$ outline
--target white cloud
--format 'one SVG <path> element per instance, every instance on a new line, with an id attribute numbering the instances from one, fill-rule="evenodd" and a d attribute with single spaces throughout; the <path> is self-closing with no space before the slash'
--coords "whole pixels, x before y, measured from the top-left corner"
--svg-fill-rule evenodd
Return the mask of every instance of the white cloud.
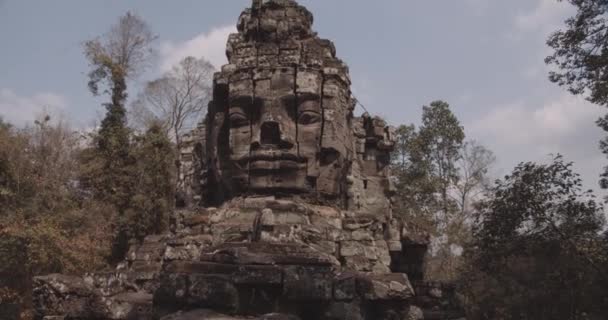
<path id="1" fill-rule="evenodd" d="M 574 96 L 564 92 L 539 106 L 534 106 L 524 102 L 516 102 L 496 108 L 466 125 L 468 136 L 480 141 L 495 151 L 498 159 L 498 170 L 501 175 L 511 170 L 520 161 L 547 161 L 550 154 L 563 154 L 567 160 L 575 162 L 575 170 L 582 175 L 586 187 L 596 189 L 599 172 L 608 162 L 599 150 L 598 143 L 605 133 L 595 125 L 595 121 L 606 111 L 600 107 L 592 104 L 578 96 Z"/>
<path id="2" fill-rule="evenodd" d="M 495 109 L 488 114 L 475 121 L 470 127 L 475 133 L 492 136 L 503 144 L 519 145 L 532 143 L 539 144 L 557 142 L 564 137 L 575 134 L 582 127 L 593 125 L 596 119 L 601 116 L 602 112 L 601 108 L 587 102 L 580 97 L 564 93 L 562 95 L 537 108 L 521 102 L 512 103 Z"/>
<path id="3" fill-rule="evenodd" d="M 199 58 L 202 57 L 209 61 L 218 69 L 223 65 L 227 63 L 225 52 L 226 45 L 229 34 L 236 32 L 236 29 L 234 25 L 213 28 L 209 33 L 202 33 L 187 41 L 178 43 L 170 42 L 165 42 L 161 44 L 160 52 L 161 56 L 160 71 L 164 72 L 169 70 L 181 60 L 187 56 L 191 56 Z"/>
<path id="4" fill-rule="evenodd" d="M 68 104 L 66 98 L 58 94 L 47 92 L 39 93 L 29 96 L 20 96 L 12 90 L 7 88 L 0 88 L 0 116 L 9 122 L 19 126 L 24 125 L 35 120 L 35 118 L 43 113 L 60 114 L 67 108 Z"/>
<path id="5" fill-rule="evenodd" d="M 547 34 L 557 29 L 563 22 L 566 17 L 572 12 L 572 8 L 566 1 L 546 0 L 537 0 L 537 4 L 533 11 L 518 14 L 515 19 L 515 26 L 517 30 L 521 32 L 538 31 Z"/>

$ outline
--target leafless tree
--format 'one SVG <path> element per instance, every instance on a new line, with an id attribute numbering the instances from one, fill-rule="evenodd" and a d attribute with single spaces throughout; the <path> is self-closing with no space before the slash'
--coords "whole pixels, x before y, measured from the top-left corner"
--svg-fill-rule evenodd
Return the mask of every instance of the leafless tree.
<path id="1" fill-rule="evenodd" d="M 459 151 L 460 156 L 457 163 L 459 178 L 457 182 L 450 186 L 450 196 L 456 205 L 453 211 L 445 222 L 445 226 L 441 237 L 435 239 L 433 251 L 429 259 L 428 272 L 432 279 L 441 280 L 454 280 L 463 261 L 461 255 L 464 245 L 471 240 L 471 223 L 474 204 L 483 198 L 484 192 L 488 187 L 489 183 L 488 172 L 496 160 L 493 152 L 489 150 L 474 140 L 464 142 Z"/>
<path id="2" fill-rule="evenodd" d="M 84 42 L 84 53 L 92 68 L 89 74 L 89 88 L 93 94 L 99 94 L 99 83 L 105 81 L 111 91 L 113 98 L 122 98 L 122 102 L 127 96 L 123 94 L 126 89 L 125 78 L 132 78 L 144 71 L 150 58 L 154 52 L 151 45 L 157 37 L 152 33 L 147 23 L 137 15 L 129 12 L 120 17 L 118 23 L 112 26 L 109 32 L 100 37 Z M 124 97 L 114 96 L 117 93 L 124 95 Z"/>
<path id="3" fill-rule="evenodd" d="M 212 80 L 215 69 L 210 63 L 203 58 L 186 57 L 170 71 L 155 80 L 148 82 L 132 106 L 132 119 L 139 125 L 145 127 L 153 121 L 160 121 L 174 141 L 178 150 L 182 143 L 180 136 L 190 129 L 200 120 L 212 94 Z"/>
<path id="4" fill-rule="evenodd" d="M 460 176 L 460 180 L 455 186 L 455 199 L 458 204 L 461 218 L 467 221 L 470 217 L 472 204 L 479 200 L 484 190 L 486 190 L 489 183 L 488 175 L 488 171 L 496 160 L 494 153 L 475 141 L 466 141 L 461 150 L 461 157 L 459 161 Z"/>

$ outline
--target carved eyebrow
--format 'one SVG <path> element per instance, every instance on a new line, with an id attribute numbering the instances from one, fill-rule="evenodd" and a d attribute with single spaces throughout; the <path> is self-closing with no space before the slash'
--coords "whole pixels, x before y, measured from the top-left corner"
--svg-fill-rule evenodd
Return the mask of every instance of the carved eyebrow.
<path id="1" fill-rule="evenodd" d="M 295 103 L 296 99 L 296 96 L 292 94 L 287 94 L 289 95 L 285 95 L 282 97 L 280 99 L 283 105 L 287 106 L 291 106 Z"/>
<path id="2" fill-rule="evenodd" d="M 297 95 L 290 94 L 286 95 L 281 98 L 283 105 L 289 106 L 294 104 L 296 102 L 299 104 L 309 101 L 320 101 L 320 95 L 313 93 L 302 93 Z"/>
<path id="3" fill-rule="evenodd" d="M 302 94 L 298 94 L 298 102 L 300 103 L 310 101 L 320 101 L 320 95 L 315 93 L 300 93 Z"/>
<path id="4" fill-rule="evenodd" d="M 229 101 L 230 105 L 234 104 L 238 106 L 246 106 L 252 104 L 253 98 L 252 96 L 246 95 L 238 95 L 240 96 L 231 97 Z"/>
<path id="5" fill-rule="evenodd" d="M 317 95 L 311 94 L 301 98 L 299 100 L 298 113 L 307 112 L 314 112 L 320 114 L 322 110 L 320 103 L 320 97 Z"/>

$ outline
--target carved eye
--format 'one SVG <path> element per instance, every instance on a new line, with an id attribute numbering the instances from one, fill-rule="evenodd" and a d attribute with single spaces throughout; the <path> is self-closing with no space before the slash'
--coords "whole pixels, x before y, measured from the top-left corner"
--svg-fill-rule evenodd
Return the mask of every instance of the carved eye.
<path id="1" fill-rule="evenodd" d="M 231 114 L 230 115 L 230 121 L 231 127 L 236 128 L 244 127 L 249 125 L 249 121 L 247 117 L 244 114 L 240 113 L 233 113 Z"/>
<path id="2" fill-rule="evenodd" d="M 321 116 L 319 113 L 312 111 L 305 111 L 300 113 L 298 119 L 298 123 L 304 125 L 308 125 L 317 123 L 321 121 Z"/>

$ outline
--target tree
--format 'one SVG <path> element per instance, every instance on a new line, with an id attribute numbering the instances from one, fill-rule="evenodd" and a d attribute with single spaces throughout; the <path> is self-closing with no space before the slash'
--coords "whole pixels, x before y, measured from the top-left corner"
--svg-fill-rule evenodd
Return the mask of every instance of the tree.
<path id="1" fill-rule="evenodd" d="M 211 99 L 214 68 L 209 62 L 202 58 L 186 57 L 170 71 L 158 79 L 147 83 L 143 91 L 133 105 L 133 112 L 135 120 L 146 127 L 155 122 L 159 122 L 176 144 L 174 152 L 177 157 L 182 146 L 181 136 L 190 129 L 200 120 L 207 105 Z M 176 177 L 181 178 L 180 163 L 176 161 Z"/>
<path id="2" fill-rule="evenodd" d="M 574 95 L 586 95 L 587 100 L 602 106 L 608 106 L 608 20 L 608 0 L 568 0 L 577 10 L 577 14 L 565 21 L 566 30 L 559 30 L 551 35 L 547 43 L 554 51 L 552 55 L 548 56 L 545 60 L 547 64 L 554 66 L 555 70 L 550 72 L 549 80 L 567 88 Z M 601 174 L 600 185 L 603 189 L 608 189 L 608 165 Z M 597 121 L 597 125 L 608 132 L 608 114 Z M 600 148 L 604 154 L 608 155 L 608 136 L 600 142 Z"/>
<path id="3" fill-rule="evenodd" d="M 568 88 L 572 94 L 589 94 L 588 99 L 592 102 L 604 106 L 608 105 L 608 25 L 606 20 L 607 16 L 608 0 L 566 0 L 577 8 L 576 15 L 566 20 L 566 30 L 559 30 L 551 35 L 547 43 L 555 52 L 546 58 L 546 63 L 555 66 L 558 70 L 550 72 L 550 80 Z"/>
<path id="4" fill-rule="evenodd" d="M 467 251 L 469 269 L 463 280 L 472 308 L 472 319 L 594 319 L 606 312 L 606 278 L 603 266 L 606 262 L 605 243 L 599 234 L 604 226 L 603 207 L 597 203 L 591 191 L 583 191 L 581 180 L 571 169 L 572 163 L 566 163 L 561 156 L 556 156 L 550 164 L 523 163 L 518 165 L 511 174 L 496 182 L 488 198 L 479 205 L 476 213 L 477 223 L 474 229 L 472 245 Z"/>
<path id="5" fill-rule="evenodd" d="M 449 104 L 442 101 L 436 101 L 427 106 L 423 107 L 422 125 L 419 131 L 419 140 L 417 144 L 422 154 L 420 155 L 422 162 L 426 162 L 429 167 L 433 181 L 440 195 L 440 202 L 442 218 L 444 225 L 449 216 L 453 206 L 452 202 L 449 196 L 450 186 L 456 184 L 459 178 L 458 171 L 456 164 L 460 157 L 460 151 L 465 136 L 464 131 L 458 120 L 449 108 Z"/>
<path id="6" fill-rule="evenodd" d="M 461 230 L 464 225 L 472 220 L 473 207 L 478 201 L 482 200 L 484 191 L 489 187 L 488 174 L 489 169 L 494 163 L 496 159 L 493 152 L 473 140 L 474 141 L 466 141 L 462 146 L 460 152 L 461 156 L 458 162 L 459 178 L 454 188 L 454 193 L 453 197 L 457 204 L 458 208 L 456 220 L 452 222 L 456 224 L 456 229 Z"/>
<path id="7" fill-rule="evenodd" d="M 98 197 L 109 201 L 122 211 L 126 208 L 129 197 L 129 192 L 132 188 L 132 180 L 129 174 L 129 166 L 133 166 L 133 160 L 130 154 L 130 132 L 126 122 L 127 79 L 134 77 L 145 69 L 147 63 L 152 53 L 151 44 L 156 38 L 151 32 L 147 24 L 137 15 L 127 12 L 104 36 L 85 42 L 84 47 L 84 53 L 90 64 L 92 69 L 89 73 L 89 89 L 95 95 L 99 94 L 101 84 L 107 88 L 103 91 L 110 94 L 111 101 L 105 105 L 106 109 L 106 114 L 94 139 L 94 151 L 90 155 L 90 168 L 93 172 L 89 176 L 89 183 L 95 191 Z"/>
<path id="8" fill-rule="evenodd" d="M 436 101 L 427 106 L 423 106 L 422 126 L 417 130 L 413 125 L 399 127 L 397 131 L 397 145 L 395 155 L 393 159 L 393 167 L 398 177 L 398 189 L 402 190 L 400 198 L 406 200 L 404 204 L 413 205 L 417 211 L 422 211 L 429 215 L 441 215 L 446 217 L 453 207 L 453 202 L 449 195 L 450 187 L 458 181 L 458 170 L 456 163 L 460 157 L 460 151 L 464 138 L 464 130 L 457 119 L 451 111 L 448 104 L 442 101 Z"/>
<path id="9" fill-rule="evenodd" d="M 145 126 L 150 126 L 152 122 L 160 122 L 167 133 L 176 143 L 178 148 L 181 144 L 180 137 L 187 130 L 200 121 L 206 107 L 211 99 L 214 68 L 210 63 L 203 58 L 186 57 L 170 71 L 158 79 L 148 82 L 132 107 L 136 113 L 136 120 Z M 137 115 L 143 115 L 139 119 Z"/>
<path id="10" fill-rule="evenodd" d="M 105 256 L 109 253 L 110 236 L 108 236 L 112 210 L 102 203 L 87 200 L 80 196 L 78 183 L 79 169 L 77 157 L 80 147 L 79 137 L 65 122 L 51 119 L 49 115 L 44 115 L 31 126 L 17 128 L 4 123 L 0 127 L 0 279 L 0 309 L 9 301 L 16 306 L 26 303 L 30 297 L 30 276 L 57 272 L 70 273 L 81 273 L 105 266 Z"/>
<path id="11" fill-rule="evenodd" d="M 392 166 L 396 176 L 397 195 L 396 200 L 396 211 L 402 213 L 410 226 L 421 232 L 429 233 L 433 238 L 433 250 L 427 268 L 427 275 L 435 280 L 455 278 L 456 273 L 456 264 L 452 263 L 454 259 L 453 245 L 462 246 L 466 227 L 458 205 L 463 197 L 469 202 L 471 191 L 474 187 L 472 172 L 465 184 L 459 184 L 461 179 L 459 164 L 463 156 L 463 152 L 471 152 L 463 142 L 465 136 L 463 128 L 447 103 L 440 101 L 436 101 L 423 108 L 422 124 L 418 130 L 413 126 L 400 126 L 397 130 L 397 143 Z M 479 169 L 478 179 L 483 179 L 487 170 Z M 455 198 L 459 185 L 465 194 Z M 472 166 L 476 160 L 468 159 Z"/>
<path id="12" fill-rule="evenodd" d="M 137 167 L 137 159 L 133 153 L 132 132 L 127 126 L 126 109 L 125 105 L 127 97 L 127 80 L 136 76 L 144 70 L 153 52 L 150 44 L 157 38 L 152 34 L 148 25 L 137 15 L 127 12 L 106 34 L 101 37 L 85 42 L 84 47 L 85 56 L 89 61 L 92 69 L 89 73 L 89 89 L 94 95 L 98 95 L 101 87 L 105 87 L 104 93 L 110 94 L 110 102 L 105 104 L 106 112 L 99 129 L 93 136 L 93 147 L 81 153 L 84 170 L 81 182 L 92 191 L 95 199 L 113 205 L 118 213 L 117 221 L 112 221 L 114 225 L 113 233 L 115 237 L 110 262 L 116 262 L 122 259 L 128 248 L 129 239 L 127 213 L 138 184 Z"/>
<path id="13" fill-rule="evenodd" d="M 458 278 L 463 262 L 462 251 L 471 240 L 471 228 L 473 221 L 474 208 L 483 198 L 483 194 L 487 189 L 489 184 L 488 177 L 488 171 L 495 160 L 493 153 L 475 141 L 467 141 L 461 146 L 460 157 L 457 164 L 459 178 L 450 188 L 450 196 L 456 205 L 455 209 L 450 214 L 442 231 L 442 239 L 429 264 L 429 272 L 432 277 L 452 281 Z"/>
<path id="14" fill-rule="evenodd" d="M 400 125 L 396 131 L 396 146 L 392 161 L 392 171 L 396 178 L 396 211 L 400 213 L 405 220 L 409 221 L 410 226 L 421 232 L 433 233 L 435 229 L 434 224 L 433 214 L 436 204 L 435 189 L 431 182 L 429 166 L 427 162 L 423 161 L 419 147 L 419 135 L 414 125 Z"/>
<path id="15" fill-rule="evenodd" d="M 169 212 L 173 209 L 175 191 L 173 182 L 175 178 L 172 168 L 174 161 L 173 147 L 161 123 L 152 123 L 144 135 L 137 138 L 138 144 L 136 151 L 138 161 L 137 172 L 139 179 L 136 193 L 131 200 L 131 207 L 127 210 L 126 219 L 128 226 L 128 233 L 130 238 L 141 240 L 146 236 L 152 234 L 159 234 L 167 230 L 169 223 Z"/>

